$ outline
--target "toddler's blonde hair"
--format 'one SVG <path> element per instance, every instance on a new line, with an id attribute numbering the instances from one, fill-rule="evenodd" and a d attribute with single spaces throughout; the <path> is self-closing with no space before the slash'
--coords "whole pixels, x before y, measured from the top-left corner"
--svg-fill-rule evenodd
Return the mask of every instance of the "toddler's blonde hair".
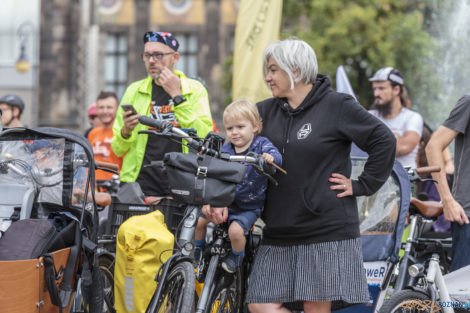
<path id="1" fill-rule="evenodd" d="M 245 118 L 250 121 L 253 126 L 258 126 L 258 130 L 256 133 L 257 136 L 261 131 L 262 127 L 262 121 L 257 108 L 255 104 L 245 99 L 240 99 L 233 102 L 226 107 L 223 114 L 224 125 L 227 118 L 231 118 L 237 120 L 241 118 Z"/>

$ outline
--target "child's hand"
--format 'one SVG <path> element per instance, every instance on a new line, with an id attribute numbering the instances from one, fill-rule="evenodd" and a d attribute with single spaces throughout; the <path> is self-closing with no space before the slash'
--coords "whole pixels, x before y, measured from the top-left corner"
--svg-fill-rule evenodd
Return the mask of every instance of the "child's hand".
<path id="1" fill-rule="evenodd" d="M 267 153 L 263 153 L 262 156 L 268 164 L 272 164 L 274 161 L 274 157 L 271 155 Z"/>
<path id="2" fill-rule="evenodd" d="M 206 216 L 208 220 L 216 224 L 220 224 L 227 221 L 228 219 L 228 208 L 226 207 L 212 207 L 209 205 L 204 205 L 202 208 L 202 213 Z"/>

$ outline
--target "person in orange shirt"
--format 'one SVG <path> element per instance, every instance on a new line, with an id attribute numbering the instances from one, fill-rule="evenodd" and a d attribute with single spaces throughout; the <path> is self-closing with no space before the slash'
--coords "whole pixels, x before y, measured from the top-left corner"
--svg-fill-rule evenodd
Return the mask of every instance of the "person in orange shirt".
<path id="1" fill-rule="evenodd" d="M 118 164 L 120 170 L 122 163 L 122 158 L 115 155 L 111 147 L 111 141 L 113 137 L 113 132 L 112 128 L 116 114 L 119 101 L 115 93 L 113 92 L 101 91 L 97 99 L 97 116 L 103 126 L 96 127 L 91 130 L 88 136 L 88 139 L 93 149 L 95 161 L 99 161 Z M 100 170 L 96 170 L 96 180 L 108 180 L 112 179 L 112 173 L 107 172 Z"/>

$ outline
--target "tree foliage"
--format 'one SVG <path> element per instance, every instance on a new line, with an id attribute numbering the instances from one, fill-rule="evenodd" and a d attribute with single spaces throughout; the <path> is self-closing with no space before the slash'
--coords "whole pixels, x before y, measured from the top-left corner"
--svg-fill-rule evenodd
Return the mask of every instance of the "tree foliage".
<path id="1" fill-rule="evenodd" d="M 373 100 L 371 85 L 368 79 L 378 69 L 387 66 L 397 67 L 404 74 L 406 84 L 412 96 L 424 80 L 429 78 L 429 69 L 423 66 L 419 59 L 426 58 L 434 45 L 434 41 L 427 31 L 424 17 L 432 4 L 430 1 L 402 0 L 284 0 L 282 34 L 283 38 L 293 36 L 300 38 L 308 42 L 315 50 L 319 65 L 319 71 L 329 75 L 334 82 L 336 70 L 339 65 L 344 65 L 352 86 L 361 104 L 367 107 Z"/>
<path id="2" fill-rule="evenodd" d="M 377 69 L 388 66 L 396 67 L 405 75 L 405 81 L 412 103 L 412 107 L 423 115 L 424 119 L 434 127 L 440 124 L 458 99 L 470 86 L 470 77 L 462 68 L 467 69 L 470 65 L 470 58 L 467 52 L 470 48 L 470 26 L 468 22 L 470 15 L 469 4 L 464 5 L 466 0 L 443 1 L 439 0 L 283 0 L 283 10 L 281 30 L 282 38 L 295 36 L 308 42 L 314 49 L 317 55 L 320 72 L 329 75 L 335 87 L 336 68 L 340 65 L 344 65 L 352 86 L 361 104 L 368 108 L 373 101 L 373 93 L 369 79 Z M 231 87 L 231 73 L 225 77 L 223 90 L 229 91 Z M 232 60 L 228 59 L 224 66 L 225 70 L 230 70 Z"/>

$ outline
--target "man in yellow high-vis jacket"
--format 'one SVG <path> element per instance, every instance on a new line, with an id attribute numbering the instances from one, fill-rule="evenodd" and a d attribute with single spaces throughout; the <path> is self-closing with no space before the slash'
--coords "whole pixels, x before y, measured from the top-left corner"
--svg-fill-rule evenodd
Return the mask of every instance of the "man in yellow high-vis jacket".
<path id="1" fill-rule="evenodd" d="M 138 122 L 138 116 L 143 115 L 157 119 L 168 121 L 181 128 L 195 128 L 199 137 L 204 137 L 213 127 L 207 90 L 198 80 L 188 78 L 180 71 L 174 69 L 174 65 L 178 62 L 180 56 L 178 52 L 179 43 L 171 33 L 150 31 L 144 35 L 144 52 L 142 56 L 148 74 L 147 78 L 132 83 L 127 89 L 121 100 L 121 104 L 132 104 L 135 111 L 125 111 L 119 106 L 113 128 L 112 149 L 117 156 L 124 156 L 120 176 L 121 182 L 138 182 L 145 196 L 165 196 L 169 195 L 168 179 L 159 167 L 144 167 L 152 161 L 162 160 L 165 153 L 175 151 L 188 152 L 186 147 L 165 138 L 149 135 L 138 135 L 138 131 L 149 129 Z"/>

